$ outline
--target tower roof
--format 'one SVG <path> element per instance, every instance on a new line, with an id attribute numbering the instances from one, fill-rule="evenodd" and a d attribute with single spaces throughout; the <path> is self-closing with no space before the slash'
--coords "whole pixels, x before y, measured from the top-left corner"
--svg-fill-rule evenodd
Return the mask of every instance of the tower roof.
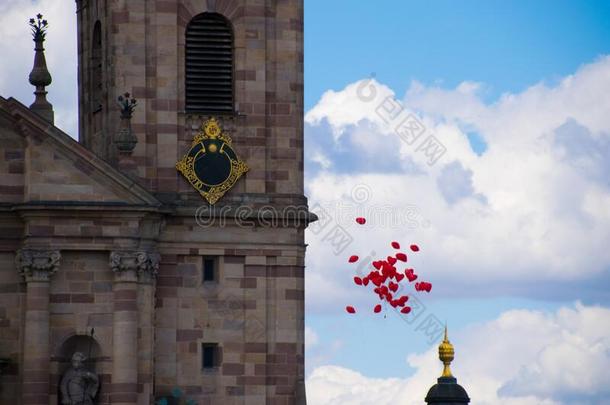
<path id="1" fill-rule="evenodd" d="M 438 379 L 436 384 L 430 388 L 425 399 L 426 403 L 430 404 L 445 405 L 449 405 L 468 404 L 470 400 L 465 389 L 457 383 L 457 379 L 451 374 L 450 365 L 454 358 L 454 348 L 448 338 L 447 327 L 445 327 L 444 339 L 439 346 L 439 360 L 443 363 L 444 367 L 442 375 Z"/>

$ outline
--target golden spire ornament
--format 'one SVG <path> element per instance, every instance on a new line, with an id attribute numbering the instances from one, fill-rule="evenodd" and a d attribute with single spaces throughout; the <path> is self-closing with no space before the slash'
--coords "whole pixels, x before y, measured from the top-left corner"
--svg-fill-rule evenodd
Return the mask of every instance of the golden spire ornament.
<path id="1" fill-rule="evenodd" d="M 440 345 L 438 350 L 439 352 L 439 358 L 444 365 L 444 369 L 441 377 L 453 377 L 450 369 L 450 365 L 454 358 L 454 348 L 448 339 L 447 326 L 445 325 L 444 339 Z"/>
<path id="2" fill-rule="evenodd" d="M 431 387 L 426 396 L 425 400 L 428 405 L 450 405 L 467 404 L 471 401 L 467 393 L 464 388 L 457 383 L 457 379 L 453 376 L 450 367 L 451 362 L 454 360 L 454 348 L 448 338 L 447 327 L 445 324 L 445 329 L 444 338 L 438 348 L 439 358 L 444 365 L 443 373 L 437 380 L 437 384 Z"/>

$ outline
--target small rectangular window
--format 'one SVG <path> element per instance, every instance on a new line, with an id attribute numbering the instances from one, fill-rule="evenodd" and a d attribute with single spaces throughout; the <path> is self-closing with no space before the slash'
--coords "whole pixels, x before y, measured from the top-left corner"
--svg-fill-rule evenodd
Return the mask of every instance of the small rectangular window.
<path id="1" fill-rule="evenodd" d="M 218 262 L 217 258 L 211 257 L 204 257 L 203 262 L 203 282 L 212 282 L 217 281 L 217 271 L 218 273 L 217 264 Z"/>
<path id="2" fill-rule="evenodd" d="M 202 343 L 202 369 L 207 370 L 213 369 L 220 366 L 220 356 L 218 344 L 214 343 Z"/>

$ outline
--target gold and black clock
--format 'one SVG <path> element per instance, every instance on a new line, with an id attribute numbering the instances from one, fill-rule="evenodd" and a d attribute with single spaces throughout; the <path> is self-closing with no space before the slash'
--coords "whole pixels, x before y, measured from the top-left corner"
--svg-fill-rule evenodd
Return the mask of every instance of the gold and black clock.
<path id="1" fill-rule="evenodd" d="M 248 166 L 241 160 L 237 156 L 231 145 L 231 138 L 223 132 L 216 118 L 211 118 L 202 125 L 202 130 L 195 136 L 191 147 L 187 154 L 176 164 L 176 168 L 205 199 L 213 206 L 228 190 L 232 188 L 238 179 L 249 170 Z"/>

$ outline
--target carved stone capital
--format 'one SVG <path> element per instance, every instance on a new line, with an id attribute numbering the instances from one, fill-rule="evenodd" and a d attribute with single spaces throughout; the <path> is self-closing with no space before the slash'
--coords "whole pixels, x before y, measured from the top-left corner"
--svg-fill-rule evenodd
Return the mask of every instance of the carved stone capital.
<path id="1" fill-rule="evenodd" d="M 144 283 L 152 283 L 156 278 L 159 268 L 160 258 L 160 254 L 156 252 L 139 252 L 140 261 L 140 265 L 138 271 L 138 278 L 139 282 Z"/>
<path id="2" fill-rule="evenodd" d="M 22 249 L 17 251 L 15 261 L 17 269 L 21 275 L 25 278 L 26 282 L 35 281 L 50 281 L 51 276 L 58 270 L 61 256 L 60 252 L 57 250 L 44 250 Z"/>
<path id="3" fill-rule="evenodd" d="M 154 280 L 158 271 L 160 258 L 159 254 L 155 252 L 135 251 L 114 251 L 110 253 L 110 266 L 118 279 L 126 280 L 130 278 L 134 281 L 137 280 L 144 282 Z"/>

